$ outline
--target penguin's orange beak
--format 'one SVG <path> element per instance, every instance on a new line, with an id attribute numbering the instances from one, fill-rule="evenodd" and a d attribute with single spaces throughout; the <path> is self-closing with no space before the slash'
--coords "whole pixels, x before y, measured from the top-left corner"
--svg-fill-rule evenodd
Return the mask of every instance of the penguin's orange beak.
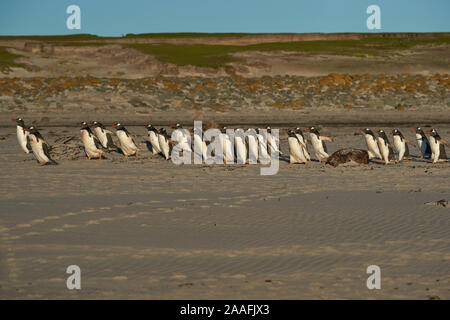
<path id="1" fill-rule="evenodd" d="M 112 124 L 112 127 L 116 127 L 115 123 L 113 126 Z"/>
<path id="2" fill-rule="evenodd" d="M 417 128 L 412 128 L 412 130 L 417 130 Z"/>
<path id="3" fill-rule="evenodd" d="M 17 120 L 16 119 L 12 119 L 13 122 L 17 122 Z"/>
<path id="4" fill-rule="evenodd" d="M 142 126 L 142 128 L 147 128 L 147 126 Z"/>
<path id="5" fill-rule="evenodd" d="M 426 133 L 431 133 L 431 131 L 426 131 Z"/>
<path id="6" fill-rule="evenodd" d="M 174 128 L 176 126 L 174 125 L 170 125 L 171 128 Z"/>
<path id="7" fill-rule="evenodd" d="M 94 124 L 92 123 L 88 123 L 89 126 L 90 124 L 90 126 Z"/>

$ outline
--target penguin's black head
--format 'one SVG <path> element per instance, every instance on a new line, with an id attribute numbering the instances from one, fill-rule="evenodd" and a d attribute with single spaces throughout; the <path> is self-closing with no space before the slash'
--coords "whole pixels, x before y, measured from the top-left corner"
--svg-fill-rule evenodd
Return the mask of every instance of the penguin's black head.
<path id="1" fill-rule="evenodd" d="M 386 134 L 384 130 L 380 129 L 379 131 L 378 129 L 378 135 L 383 138 L 386 138 L 387 140 L 387 138 Z"/>
<path id="2" fill-rule="evenodd" d="M 288 129 L 287 132 L 288 136 L 291 137 L 295 137 L 295 131 L 292 129 Z"/>
<path id="3" fill-rule="evenodd" d="M 423 129 L 420 127 L 416 127 L 418 128 L 413 128 L 414 131 L 415 129 L 415 133 L 419 135 L 423 136 L 425 135 Z"/>
<path id="4" fill-rule="evenodd" d="M 160 128 L 159 131 L 161 134 L 166 134 L 167 132 L 165 128 Z"/>
<path id="5" fill-rule="evenodd" d="M 427 133 L 430 133 L 431 136 L 438 136 L 438 134 L 436 130 L 434 129 L 433 129 Z"/>
<path id="6" fill-rule="evenodd" d="M 309 132 L 315 134 L 319 135 L 319 132 L 316 127 L 313 126 L 309 128 Z"/>
<path id="7" fill-rule="evenodd" d="M 80 123 L 81 129 L 88 129 L 89 127 L 88 123 L 84 122 L 82 122 Z"/>
<path id="8" fill-rule="evenodd" d="M 17 118 L 12 120 L 12 121 L 16 122 L 18 126 L 22 127 L 23 128 L 25 127 L 24 120 L 21 118 Z"/>
<path id="9" fill-rule="evenodd" d="M 395 136 L 396 135 L 401 135 L 400 131 L 397 129 L 393 129 L 391 133 L 393 133 L 391 134 Z"/>
<path id="10" fill-rule="evenodd" d="M 267 126 L 266 131 L 267 129 L 267 133 L 271 133 L 271 127 L 269 126 Z"/>
<path id="11" fill-rule="evenodd" d="M 203 129 L 200 127 L 194 127 L 193 130 L 194 134 L 200 135 L 201 133 L 202 135 Z"/>
<path id="12" fill-rule="evenodd" d="M 27 130 L 30 134 L 34 134 L 35 135 L 39 134 L 39 132 L 36 127 L 32 126 L 30 126 Z"/>
<path id="13" fill-rule="evenodd" d="M 99 122 L 95 121 L 93 121 L 93 122 L 88 125 L 90 125 L 94 128 L 98 127 L 103 128 L 104 128 L 103 124 Z"/>
<path id="14" fill-rule="evenodd" d="M 223 127 L 222 127 L 221 131 L 222 133 L 226 133 L 227 127 L 225 126 Z"/>
<path id="15" fill-rule="evenodd" d="M 116 123 L 111 126 L 115 128 L 117 129 L 115 130 L 123 130 L 126 128 L 119 122 Z"/>
<path id="16" fill-rule="evenodd" d="M 155 129 L 156 128 L 152 125 L 150 124 L 149 123 L 146 127 L 148 131 L 154 131 Z"/>
<path id="17" fill-rule="evenodd" d="M 371 129 L 367 128 L 360 130 L 365 134 L 373 135 L 373 133 Z"/>

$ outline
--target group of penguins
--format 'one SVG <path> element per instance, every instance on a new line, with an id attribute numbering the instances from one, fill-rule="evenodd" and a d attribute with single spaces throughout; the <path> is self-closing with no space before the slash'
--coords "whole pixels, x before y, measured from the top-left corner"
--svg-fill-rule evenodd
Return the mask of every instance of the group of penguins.
<path id="1" fill-rule="evenodd" d="M 248 129 L 246 133 L 242 128 L 234 130 L 234 136 L 227 134 L 227 127 L 220 127 L 220 142 L 222 146 L 224 163 L 233 163 L 235 159 L 239 163 L 267 163 L 270 159 L 271 154 L 283 154 L 279 149 L 278 135 L 272 135 L 270 126 L 264 129 L 264 135 L 254 129 Z M 81 140 L 88 160 L 95 158 L 102 159 L 104 153 L 114 151 L 120 152 L 126 157 L 133 155 L 138 156 L 139 150 L 136 140 L 122 124 L 118 122 L 111 126 L 115 128 L 119 146 L 113 142 L 113 132 L 107 129 L 102 123 L 95 121 L 89 124 L 85 122 L 80 123 Z M 367 143 L 369 159 L 377 158 L 387 165 L 391 160 L 398 162 L 403 160 L 407 161 L 409 154 L 408 142 L 397 128 L 391 132 L 393 139 L 393 144 L 390 143 L 386 133 L 382 130 L 377 131 L 378 137 L 371 129 L 360 129 Z M 172 126 L 177 134 L 170 137 L 165 128 L 157 129 L 150 124 L 143 127 L 147 129 L 148 137 L 147 143 L 154 155 L 159 154 L 167 160 L 171 159 L 171 149 L 177 144 L 181 150 L 191 151 L 190 130 L 177 130 L 184 128 L 179 124 Z M 17 125 L 17 136 L 19 144 L 26 154 L 32 153 L 41 165 L 52 164 L 57 164 L 50 155 L 50 147 L 35 126 L 26 127 L 23 118 L 12 119 Z M 449 146 L 447 142 L 441 138 L 435 129 L 428 131 L 430 135 L 428 140 L 423 129 L 414 127 L 417 145 L 421 152 L 421 159 L 430 159 L 434 164 L 438 161 L 447 159 L 444 145 Z M 289 152 L 289 164 L 302 163 L 306 165 L 312 160 L 307 148 L 308 141 L 300 127 L 287 129 Z M 325 141 L 334 141 L 329 137 L 321 135 L 318 129 L 314 126 L 303 129 L 308 131 L 314 154 L 319 162 L 326 161 L 329 157 Z M 200 150 L 202 160 L 207 161 L 207 144 L 203 136 L 203 129 L 195 127 L 194 132 L 194 145 L 200 146 L 194 150 Z M 395 157 L 394 148 L 398 156 Z"/>
<path id="2" fill-rule="evenodd" d="M 391 160 L 396 162 L 407 161 L 410 156 L 408 144 L 409 142 L 398 129 L 391 130 L 391 134 L 393 138 L 393 144 L 390 143 L 385 131 L 381 130 L 377 130 L 378 138 L 373 131 L 368 128 L 365 129 L 361 129 L 366 141 L 368 149 L 369 159 L 377 158 L 382 161 L 383 161 L 386 166 Z M 447 161 L 445 146 L 449 146 L 448 142 L 442 139 L 435 129 L 426 132 L 430 134 L 429 140 L 422 128 L 418 127 L 416 128 L 412 128 L 415 132 L 415 137 L 417 146 L 421 152 L 420 159 L 430 159 L 433 164 L 439 161 Z M 398 156 L 395 158 L 394 150 Z"/>

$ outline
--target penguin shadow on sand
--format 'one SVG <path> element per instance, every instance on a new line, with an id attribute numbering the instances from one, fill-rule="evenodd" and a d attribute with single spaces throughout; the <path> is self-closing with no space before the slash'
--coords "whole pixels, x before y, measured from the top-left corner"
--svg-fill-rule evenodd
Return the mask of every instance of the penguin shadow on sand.
<path id="1" fill-rule="evenodd" d="M 114 150 L 119 154 L 125 156 L 125 154 L 121 148 L 119 147 L 117 147 L 117 150 Z M 134 157 L 132 156 L 136 157 L 136 153 L 135 153 L 131 155 L 128 155 L 128 157 Z M 103 160 L 103 155 L 102 158 Z"/>

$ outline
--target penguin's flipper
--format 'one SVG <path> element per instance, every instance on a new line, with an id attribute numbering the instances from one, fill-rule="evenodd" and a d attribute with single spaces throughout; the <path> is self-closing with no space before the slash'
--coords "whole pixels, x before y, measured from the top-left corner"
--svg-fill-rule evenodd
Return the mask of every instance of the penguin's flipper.
<path id="1" fill-rule="evenodd" d="M 407 157 L 410 155 L 409 152 L 409 148 L 407 143 L 405 142 L 405 151 L 404 156 Z M 404 140 L 406 141 L 406 139 Z"/>
<path id="2" fill-rule="evenodd" d="M 426 147 L 425 154 L 431 155 L 430 154 L 432 153 L 430 145 L 428 140 L 427 138 L 424 142 L 423 140 L 423 143 L 426 143 Z"/>
<path id="3" fill-rule="evenodd" d="M 117 147 L 114 143 L 112 137 L 112 135 L 110 131 L 106 130 L 107 131 L 106 135 L 107 139 L 107 148 L 117 148 Z"/>
<path id="4" fill-rule="evenodd" d="M 104 149 L 100 141 L 97 136 L 93 135 L 94 145 L 95 143 L 96 148 L 102 150 L 100 149 Z"/>
<path id="5" fill-rule="evenodd" d="M 389 153 L 389 160 L 395 160 L 395 156 L 394 151 L 391 145 L 388 145 Z"/>
<path id="6" fill-rule="evenodd" d="M 320 138 L 321 140 L 333 142 L 333 139 L 330 137 L 324 136 L 320 136 Z"/>
<path id="7" fill-rule="evenodd" d="M 444 146 L 450 147 L 449 143 L 445 140 L 441 139 L 439 141 L 440 143 L 446 145 Z"/>
<path id="8" fill-rule="evenodd" d="M 328 153 L 327 147 L 324 141 L 322 141 L 322 145 L 325 152 Z"/>
<path id="9" fill-rule="evenodd" d="M 58 163 L 51 158 L 49 151 L 49 145 L 45 142 L 43 142 L 42 145 L 43 151 L 44 153 L 50 161 L 51 163 L 57 165 Z"/>
<path id="10" fill-rule="evenodd" d="M 30 138 L 27 134 L 26 138 L 27 142 L 26 147 L 27 148 L 29 152 L 33 152 L 32 151 L 30 140 Z"/>

